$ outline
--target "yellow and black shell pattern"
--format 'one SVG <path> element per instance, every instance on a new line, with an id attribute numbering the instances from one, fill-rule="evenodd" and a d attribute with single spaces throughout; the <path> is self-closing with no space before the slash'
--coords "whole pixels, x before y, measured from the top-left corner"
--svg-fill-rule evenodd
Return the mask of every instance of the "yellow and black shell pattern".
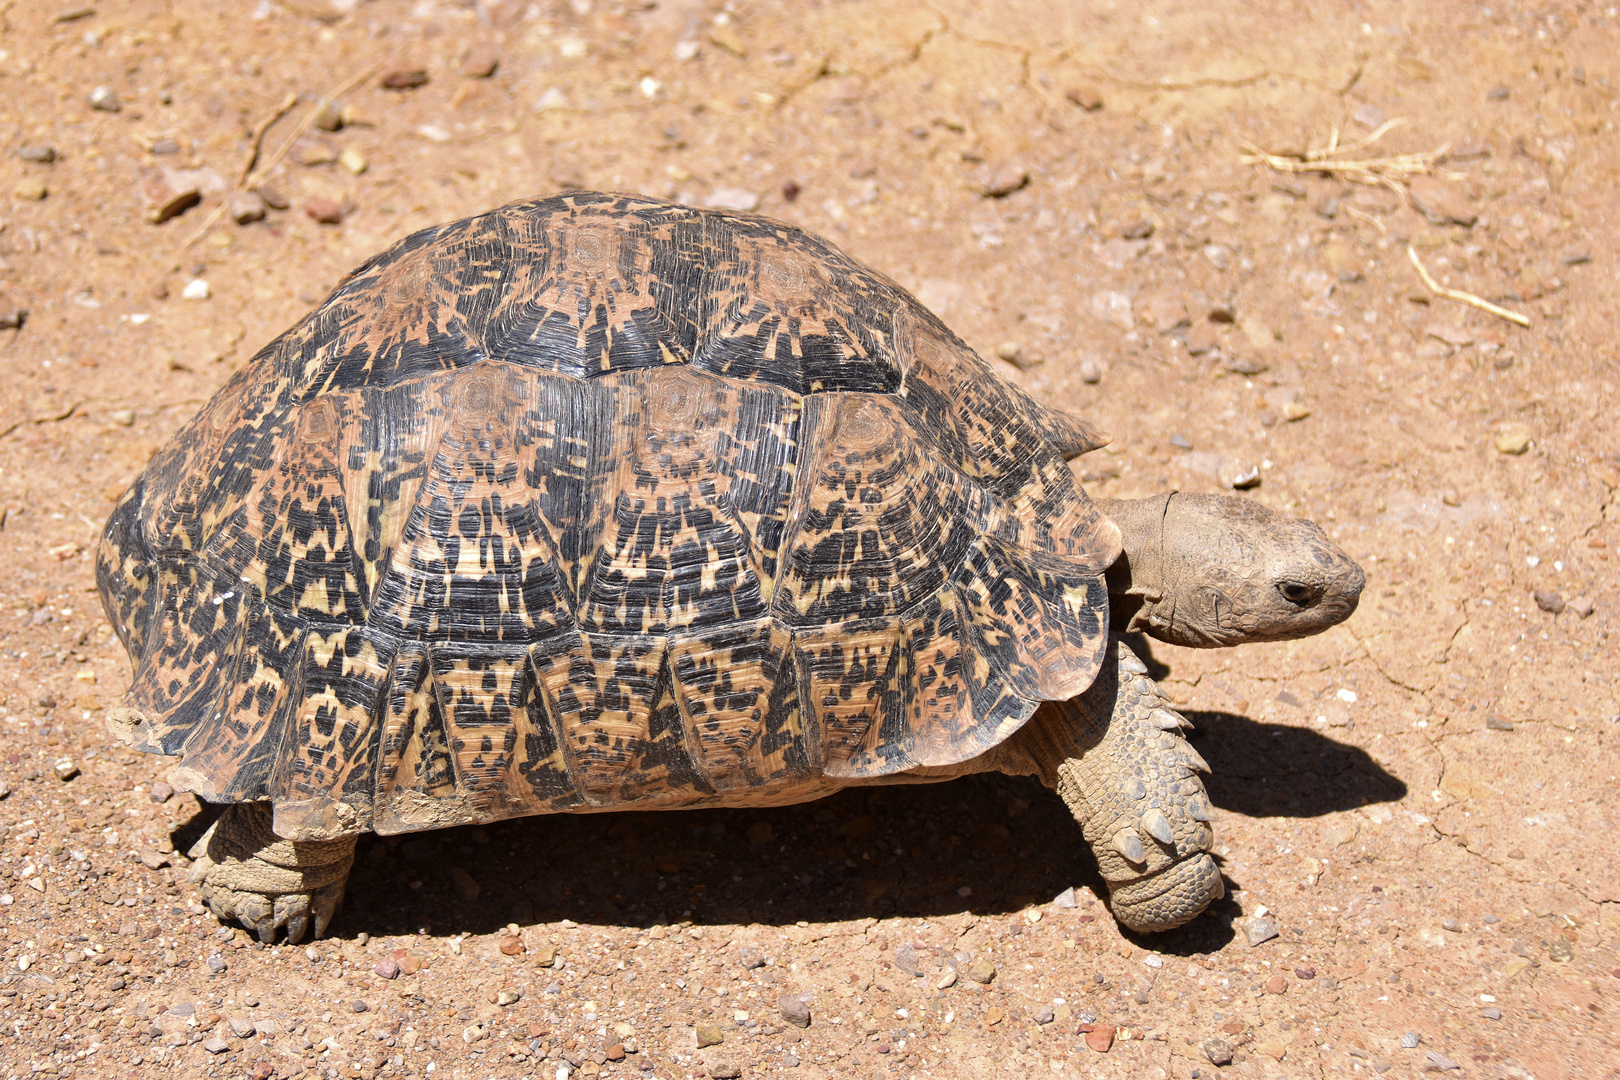
<path id="1" fill-rule="evenodd" d="M 183 759 L 171 775 L 212 802 L 273 800 L 277 832 L 292 839 L 417 829 L 543 813 L 794 801 L 857 779 L 968 760 L 1008 737 L 1043 701 L 1071 697 L 1092 683 L 1107 641 L 1105 570 L 1119 552 L 1119 533 L 1079 489 L 1065 460 L 1101 443 L 1087 424 L 1048 410 L 1002 379 L 905 291 L 814 236 L 758 216 L 697 210 L 640 196 L 571 192 L 422 231 L 360 266 L 307 318 L 267 346 L 156 454 L 110 516 L 97 556 L 101 600 L 135 663 L 133 683 L 108 725 L 130 745 Z"/>

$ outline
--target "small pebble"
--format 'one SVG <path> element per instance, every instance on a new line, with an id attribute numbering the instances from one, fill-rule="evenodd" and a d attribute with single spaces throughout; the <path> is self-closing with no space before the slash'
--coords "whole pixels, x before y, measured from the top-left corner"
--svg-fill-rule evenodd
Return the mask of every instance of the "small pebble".
<path id="1" fill-rule="evenodd" d="M 149 798 L 152 803 L 165 803 L 175 794 L 174 789 L 167 781 L 157 780 L 149 787 Z M 133 413 L 130 420 L 133 421 Z"/>
<path id="2" fill-rule="evenodd" d="M 1274 995 L 1281 995 L 1287 992 L 1287 981 L 1282 975 L 1278 974 L 1270 977 L 1265 984 L 1265 988 L 1268 993 Z"/>
<path id="3" fill-rule="evenodd" d="M 1174 433 L 1169 438 L 1169 444 L 1173 447 L 1184 450 L 1191 450 L 1193 446 L 1188 437 L 1180 433 Z"/>
<path id="4" fill-rule="evenodd" d="M 134 424 L 136 417 L 134 410 L 130 409 L 118 409 L 109 414 L 109 419 L 118 426 L 129 427 Z M 164 801 L 154 797 L 151 801 L 158 802 Z"/>
<path id="5" fill-rule="evenodd" d="M 374 973 L 385 980 L 392 980 L 397 978 L 401 972 L 399 964 L 392 957 L 385 957 L 376 964 L 373 969 Z"/>
<path id="6" fill-rule="evenodd" d="M 26 201 L 37 201 L 45 199 L 49 191 L 43 182 L 35 178 L 22 178 L 12 189 L 14 197 Z"/>
<path id="7" fill-rule="evenodd" d="M 1383 109 L 1371 103 L 1362 103 L 1351 112 L 1351 119 L 1361 126 L 1371 129 L 1376 128 L 1385 123 L 1387 119 L 1387 115 Z"/>
<path id="8" fill-rule="evenodd" d="M 1274 921 L 1264 917 L 1257 916 L 1247 920 L 1245 927 L 1245 937 L 1250 947 L 1255 947 L 1278 936 L 1279 932 L 1279 927 Z"/>
<path id="9" fill-rule="evenodd" d="M 1487 715 L 1485 725 L 1488 730 L 1505 731 L 1513 731 L 1515 727 L 1513 723 L 1493 713 Z"/>
<path id="10" fill-rule="evenodd" d="M 766 957 L 759 950 L 749 946 L 745 946 L 738 950 L 738 961 L 745 970 L 755 970 L 766 965 Z"/>
<path id="11" fill-rule="evenodd" d="M 428 74 L 425 70 L 413 68 L 396 68 L 385 73 L 380 80 L 380 85 L 386 89 L 399 90 L 412 89 L 426 84 L 429 80 Z"/>
<path id="12" fill-rule="evenodd" d="M 1305 419 L 1311 415 L 1310 409 L 1298 401 L 1292 401 L 1285 404 L 1282 411 L 1284 419 L 1289 422 L 1295 422 Z"/>
<path id="13" fill-rule="evenodd" d="M 1012 194 L 1026 187 L 1030 181 L 1030 175 L 1027 169 L 1017 164 L 1005 164 L 999 167 L 988 167 L 980 173 L 978 180 L 973 185 L 973 190 L 982 197 L 1000 199 Z"/>
<path id="14" fill-rule="evenodd" d="M 1061 909 L 1073 909 L 1077 907 L 1077 898 L 1075 889 L 1071 886 L 1058 894 L 1052 901 L 1053 905 Z"/>
<path id="15" fill-rule="evenodd" d="M 325 165 L 337 161 L 340 155 L 339 148 L 332 142 L 320 139 L 304 138 L 295 143 L 290 155 L 297 163 L 310 167 Z"/>
<path id="16" fill-rule="evenodd" d="M 518 1002 L 522 996 L 520 992 L 512 989 L 501 989 L 496 995 L 495 1000 L 495 1004 L 502 1007 L 510 1006 Z"/>
<path id="17" fill-rule="evenodd" d="M 1493 438 L 1493 445 L 1498 452 L 1510 455 L 1523 455 L 1531 446 L 1531 436 L 1528 428 L 1521 424 L 1508 424 L 1498 431 Z"/>
<path id="18" fill-rule="evenodd" d="M 1487 92 L 1486 97 L 1488 101 L 1498 102 L 1507 100 L 1511 97 L 1511 92 L 1509 88 L 1502 85 L 1498 85 Z"/>
<path id="19" fill-rule="evenodd" d="M 899 970 L 913 977 L 919 977 L 923 975 L 915 949 L 910 943 L 903 943 L 894 950 L 893 959 L 894 966 Z"/>
<path id="20" fill-rule="evenodd" d="M 981 956 L 970 965 L 965 972 L 969 978 L 978 983 L 988 985 L 996 978 L 997 970 L 993 962 L 987 957 Z"/>
<path id="21" fill-rule="evenodd" d="M 1037 1024 L 1044 1025 L 1052 1023 L 1055 1019 L 1055 1014 L 1053 1009 L 1049 1007 L 1043 1007 L 1034 1014 L 1034 1019 Z"/>
<path id="22" fill-rule="evenodd" d="M 1314 967 L 1304 966 L 1295 967 L 1295 974 L 1298 979 L 1307 981 L 1312 980 L 1317 976 Z"/>
<path id="23" fill-rule="evenodd" d="M 467 78 L 484 79 L 493 76 L 499 68 L 499 55 L 490 50 L 479 50 L 475 49 L 464 58 L 460 67 L 460 74 Z"/>
<path id="24" fill-rule="evenodd" d="M 1261 482 L 1260 468 L 1251 462 L 1234 459 L 1223 464 L 1218 473 L 1218 478 L 1223 485 L 1234 490 L 1248 490 L 1259 486 Z"/>
<path id="25" fill-rule="evenodd" d="M 1481 1010 L 1481 1016 L 1486 1019 L 1497 1021 L 1501 1020 L 1503 1016 L 1501 1009 L 1492 1005 Z"/>
<path id="26" fill-rule="evenodd" d="M 1427 1051 L 1427 1055 L 1421 1071 L 1428 1072 L 1442 1072 L 1459 1070 L 1461 1067 L 1455 1061 L 1436 1051 Z"/>
<path id="27" fill-rule="evenodd" d="M 228 1021 L 228 1025 L 233 1034 L 238 1038 L 247 1038 L 255 1033 L 255 1025 L 251 1019 L 244 1017 L 231 1017 Z"/>
<path id="28" fill-rule="evenodd" d="M 88 104 L 94 110 L 114 113 L 121 112 L 122 104 L 118 96 L 111 88 L 104 86 L 98 86 L 91 91 L 87 97 Z"/>
<path id="29" fill-rule="evenodd" d="M 205 1041 L 202 1045 L 204 1050 L 213 1055 L 217 1055 L 225 1053 L 230 1050 L 230 1045 L 222 1038 L 216 1035 Z"/>
<path id="30" fill-rule="evenodd" d="M 1537 607 L 1543 611 L 1555 615 L 1560 614 L 1566 609 L 1566 603 L 1559 592 L 1551 590 L 1536 590 L 1533 595 Z"/>
<path id="31" fill-rule="evenodd" d="M 1457 918 L 1447 917 L 1442 920 L 1442 928 L 1451 932 L 1461 932 L 1462 926 Z"/>
<path id="32" fill-rule="evenodd" d="M 207 965 L 211 973 L 216 975 L 225 972 L 228 966 L 225 960 L 220 956 L 216 954 L 211 956 L 207 960 Z"/>
<path id="33" fill-rule="evenodd" d="M 1018 364 L 1024 355 L 1021 345 L 1014 341 L 1004 341 L 997 345 L 996 350 L 997 357 L 1006 362 Z"/>
<path id="34" fill-rule="evenodd" d="M 708 1068 L 708 1075 L 716 1080 L 737 1080 L 743 1075 L 740 1066 L 735 1063 L 726 1061 L 712 1063 Z M 882 1048 L 878 1048 L 881 1053 Z"/>
<path id="35" fill-rule="evenodd" d="M 326 225 L 336 225 L 341 223 L 346 213 L 345 206 L 329 199 L 318 197 L 307 199 L 304 205 L 305 214 L 311 219 L 319 224 Z"/>
<path id="36" fill-rule="evenodd" d="M 354 1013 L 364 1013 L 368 1011 L 369 1006 L 365 1001 L 357 999 L 351 1002 L 350 1007 Z"/>
<path id="37" fill-rule="evenodd" d="M 266 215 L 267 205 L 262 196 L 254 192 L 234 192 L 228 197 L 227 208 L 229 215 L 236 224 L 243 225 L 263 220 Z"/>
<path id="38" fill-rule="evenodd" d="M 708 208 L 744 212 L 753 212 L 760 204 L 760 197 L 758 193 L 741 187 L 724 187 L 712 190 L 705 201 Z"/>
<path id="39" fill-rule="evenodd" d="M 1231 1044 L 1224 1039 L 1212 1038 L 1202 1043 L 1202 1049 L 1206 1057 L 1214 1066 L 1225 1066 L 1231 1064 L 1234 1052 Z"/>
<path id="40" fill-rule="evenodd" d="M 312 123 L 314 127 L 327 132 L 338 132 L 344 125 L 342 110 L 339 104 L 328 99 L 324 99 L 318 103 Z"/>
<path id="41" fill-rule="evenodd" d="M 1103 376 L 1102 368 L 1096 360 L 1088 358 L 1081 362 L 1079 373 L 1082 381 L 1089 385 L 1094 385 L 1100 382 Z"/>
<path id="42" fill-rule="evenodd" d="M 209 284 L 205 279 L 195 278 L 185 284 L 181 294 L 184 299 L 193 300 L 205 300 L 211 297 L 211 289 Z"/>
<path id="43" fill-rule="evenodd" d="M 60 758 L 53 765 L 53 772 L 59 781 L 66 782 L 72 780 L 80 774 L 79 766 L 70 758 Z"/>
<path id="44" fill-rule="evenodd" d="M 1104 101 L 1100 94 L 1093 86 L 1079 86 L 1067 90 L 1065 95 L 1070 102 L 1090 113 L 1103 108 Z"/>
<path id="45" fill-rule="evenodd" d="M 53 146 L 41 144 L 23 144 L 17 151 L 17 156 L 22 160 L 40 164 L 53 164 L 57 159 L 58 155 L 56 150 Z"/>
<path id="46" fill-rule="evenodd" d="M 1401 1047 L 1408 1049 L 1417 1048 L 1421 1042 L 1421 1036 L 1419 1033 L 1410 1031 L 1405 1033 L 1401 1036 L 1400 1043 Z"/>
<path id="47" fill-rule="evenodd" d="M 699 1049 L 723 1043 L 724 1039 L 724 1033 L 718 1025 L 707 1024 L 709 1025 L 698 1025 L 695 1030 L 696 1044 Z"/>
<path id="48" fill-rule="evenodd" d="M 521 938 L 517 936 L 506 936 L 499 942 L 499 950 L 503 955 L 512 956 L 522 955 L 525 951 L 525 947 Z"/>
<path id="49" fill-rule="evenodd" d="M 357 176 L 366 172 L 369 166 L 367 159 L 359 150 L 350 147 L 342 150 L 338 158 L 339 164 L 349 173 Z"/>
<path id="50" fill-rule="evenodd" d="M 778 1003 L 780 1013 L 787 1022 L 799 1028 L 808 1028 L 811 1023 L 810 996 L 800 994 L 788 994 L 781 997 Z"/>
<path id="51" fill-rule="evenodd" d="M 1109 1025 L 1096 1025 L 1084 1034 L 1084 1041 L 1091 1050 L 1101 1053 L 1107 1053 L 1113 1045 L 1116 1029 Z"/>

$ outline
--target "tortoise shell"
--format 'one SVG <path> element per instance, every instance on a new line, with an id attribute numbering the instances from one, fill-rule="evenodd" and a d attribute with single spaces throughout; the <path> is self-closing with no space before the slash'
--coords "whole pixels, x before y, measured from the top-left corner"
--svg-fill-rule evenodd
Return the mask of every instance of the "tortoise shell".
<path id="1" fill-rule="evenodd" d="M 548 812 L 793 801 L 851 780 L 964 761 L 1005 739 L 1045 700 L 1069 698 L 1091 684 L 1107 647 L 1105 571 L 1119 553 L 1119 532 L 1087 499 L 1064 460 L 1102 443 L 1086 424 L 1047 410 L 999 376 L 904 290 L 814 236 L 761 217 L 698 210 L 638 196 L 571 192 L 419 232 L 362 265 L 297 326 L 268 345 L 156 454 L 111 515 L 97 557 L 101 598 L 137 669 L 108 726 L 140 749 L 183 757 L 172 777 L 212 802 L 274 801 L 277 832 L 293 840 L 416 829 Z"/>

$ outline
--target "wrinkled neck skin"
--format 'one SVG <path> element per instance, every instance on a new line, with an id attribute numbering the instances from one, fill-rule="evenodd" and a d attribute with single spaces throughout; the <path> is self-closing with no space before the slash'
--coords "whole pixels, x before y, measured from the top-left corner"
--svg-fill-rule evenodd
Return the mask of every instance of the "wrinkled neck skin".
<path id="1" fill-rule="evenodd" d="M 1140 632 L 1163 641 L 1190 647 L 1225 647 L 1249 642 L 1283 640 L 1316 634 L 1346 619 L 1355 609 L 1365 579 L 1360 567 L 1312 522 L 1279 515 L 1246 497 L 1173 493 L 1136 500 L 1099 500 L 1098 505 L 1122 530 L 1123 553 L 1106 574 L 1115 631 Z"/>

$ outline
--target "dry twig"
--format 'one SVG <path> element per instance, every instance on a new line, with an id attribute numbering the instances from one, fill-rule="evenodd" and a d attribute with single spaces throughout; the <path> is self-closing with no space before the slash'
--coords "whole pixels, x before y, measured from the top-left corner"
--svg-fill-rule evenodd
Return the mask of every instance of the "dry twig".
<path id="1" fill-rule="evenodd" d="M 297 104 L 298 96 L 294 93 L 289 92 L 278 106 L 255 126 L 249 154 L 238 174 L 236 185 L 238 190 L 242 189 L 257 164 L 266 132 Z"/>
<path id="2" fill-rule="evenodd" d="M 1407 250 L 1409 258 L 1425 285 L 1435 294 L 1468 305 L 1524 327 L 1530 326 L 1530 320 L 1522 314 L 1504 308 L 1474 294 L 1441 286 L 1432 276 L 1422 262 L 1412 246 L 1408 245 Z"/>
<path id="3" fill-rule="evenodd" d="M 1449 143 L 1429 152 L 1396 154 L 1384 156 L 1357 156 L 1371 149 L 1385 134 L 1407 121 L 1396 117 L 1380 125 L 1361 140 L 1341 146 L 1339 142 L 1340 134 L 1336 127 L 1332 129 L 1327 146 L 1294 153 L 1277 153 L 1266 151 L 1245 140 L 1241 143 L 1250 153 L 1239 160 L 1246 164 L 1265 164 L 1277 171 L 1294 174 L 1317 173 L 1352 183 L 1385 187 L 1407 199 L 1407 192 L 1402 178 L 1436 171 L 1437 164 L 1449 149 Z"/>

